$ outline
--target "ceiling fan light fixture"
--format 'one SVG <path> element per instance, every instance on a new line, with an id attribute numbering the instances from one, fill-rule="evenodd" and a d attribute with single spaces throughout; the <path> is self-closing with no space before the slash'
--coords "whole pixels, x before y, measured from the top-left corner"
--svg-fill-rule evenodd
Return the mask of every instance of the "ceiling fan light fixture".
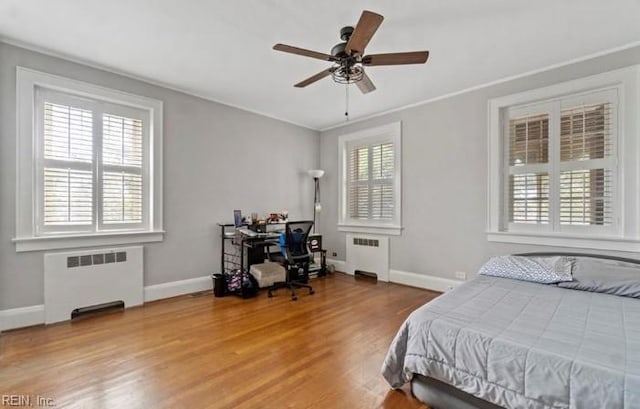
<path id="1" fill-rule="evenodd" d="M 361 81 L 364 77 L 364 66 L 360 63 L 346 64 L 342 64 L 338 63 L 333 66 L 332 77 L 334 82 L 342 84 L 352 84 Z"/>

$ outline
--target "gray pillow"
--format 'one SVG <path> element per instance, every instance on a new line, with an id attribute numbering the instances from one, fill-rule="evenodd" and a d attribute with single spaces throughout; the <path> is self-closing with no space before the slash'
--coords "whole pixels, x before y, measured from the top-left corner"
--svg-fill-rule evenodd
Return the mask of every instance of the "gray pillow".
<path id="1" fill-rule="evenodd" d="M 563 282 L 558 284 L 559 287 L 623 296 L 636 298 L 640 298 L 640 265 L 615 261 L 598 259 L 578 258 L 575 263 L 574 272 L 574 282 Z"/>
<path id="2" fill-rule="evenodd" d="M 508 278 L 547 284 L 563 282 L 572 280 L 572 268 L 573 260 L 565 256 L 546 257 L 504 256 L 493 257 L 480 269 L 479 274 L 484 275 Z"/>

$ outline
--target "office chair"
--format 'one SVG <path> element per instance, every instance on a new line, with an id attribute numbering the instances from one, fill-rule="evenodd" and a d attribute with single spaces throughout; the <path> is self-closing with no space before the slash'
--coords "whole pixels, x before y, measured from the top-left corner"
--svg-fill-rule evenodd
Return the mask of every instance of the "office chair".
<path id="1" fill-rule="evenodd" d="M 308 246 L 308 237 L 313 225 L 313 221 L 297 221 L 293 222 L 287 222 L 285 228 L 284 246 L 283 251 L 285 258 L 286 281 L 276 283 L 268 288 L 268 296 L 273 297 L 272 292 L 279 288 L 286 287 L 290 289 L 292 300 L 297 300 L 297 296 L 295 292 L 295 288 L 309 288 L 309 294 L 314 294 L 313 288 L 308 284 L 309 270 L 309 265 L 313 256 Z"/>

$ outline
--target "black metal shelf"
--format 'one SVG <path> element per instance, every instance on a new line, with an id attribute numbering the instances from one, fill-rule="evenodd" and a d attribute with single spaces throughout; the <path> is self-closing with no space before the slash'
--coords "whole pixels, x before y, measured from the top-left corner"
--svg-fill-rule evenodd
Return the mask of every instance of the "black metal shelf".
<path id="1" fill-rule="evenodd" d="M 234 224 L 227 224 L 220 223 L 216 224 L 220 227 L 221 239 L 221 248 L 220 273 L 225 274 L 236 272 L 242 268 L 241 252 L 239 246 L 241 240 L 237 232 Z"/>

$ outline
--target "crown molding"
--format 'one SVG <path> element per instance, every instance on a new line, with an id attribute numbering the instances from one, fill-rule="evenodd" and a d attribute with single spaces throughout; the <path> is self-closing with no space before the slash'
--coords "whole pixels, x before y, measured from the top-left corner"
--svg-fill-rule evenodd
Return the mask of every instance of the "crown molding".
<path id="1" fill-rule="evenodd" d="M 45 55 L 85 66 L 108 73 L 117 75 L 180 93 L 247 112 L 314 131 L 319 132 L 320 129 L 282 118 L 263 112 L 251 109 L 216 99 L 210 96 L 185 88 L 178 87 L 174 85 L 135 74 L 109 66 L 99 64 L 94 62 L 42 47 L 8 37 L 0 35 L 0 42 L 9 45 Z"/>
<path id="2" fill-rule="evenodd" d="M 560 68 L 573 64 L 600 57 L 640 46 L 640 41 L 630 43 L 551 65 L 545 67 L 506 77 L 449 93 L 376 113 L 353 120 L 346 123 L 341 122 L 325 127 L 314 127 L 259 111 L 222 101 L 196 91 L 175 86 L 168 83 L 137 75 L 112 67 L 99 64 L 63 53 L 4 36 L 0 36 L 0 42 L 17 47 L 68 61 L 113 74 L 122 76 L 156 86 L 240 110 L 321 133 L 331 130 L 345 127 L 389 114 L 439 101 L 499 84 Z"/>
<path id="3" fill-rule="evenodd" d="M 604 56 L 636 47 L 640 46 L 640 41 L 636 41 L 628 44 L 579 57 L 559 63 L 554 64 L 541 68 L 510 76 L 478 85 L 466 88 L 439 96 L 413 103 L 394 108 L 353 120 L 351 120 L 347 123 L 343 122 L 320 129 L 320 133 L 349 126 L 353 124 L 366 121 L 389 114 L 407 109 L 416 107 L 443 100 L 489 87 L 549 71 L 592 59 Z"/>

